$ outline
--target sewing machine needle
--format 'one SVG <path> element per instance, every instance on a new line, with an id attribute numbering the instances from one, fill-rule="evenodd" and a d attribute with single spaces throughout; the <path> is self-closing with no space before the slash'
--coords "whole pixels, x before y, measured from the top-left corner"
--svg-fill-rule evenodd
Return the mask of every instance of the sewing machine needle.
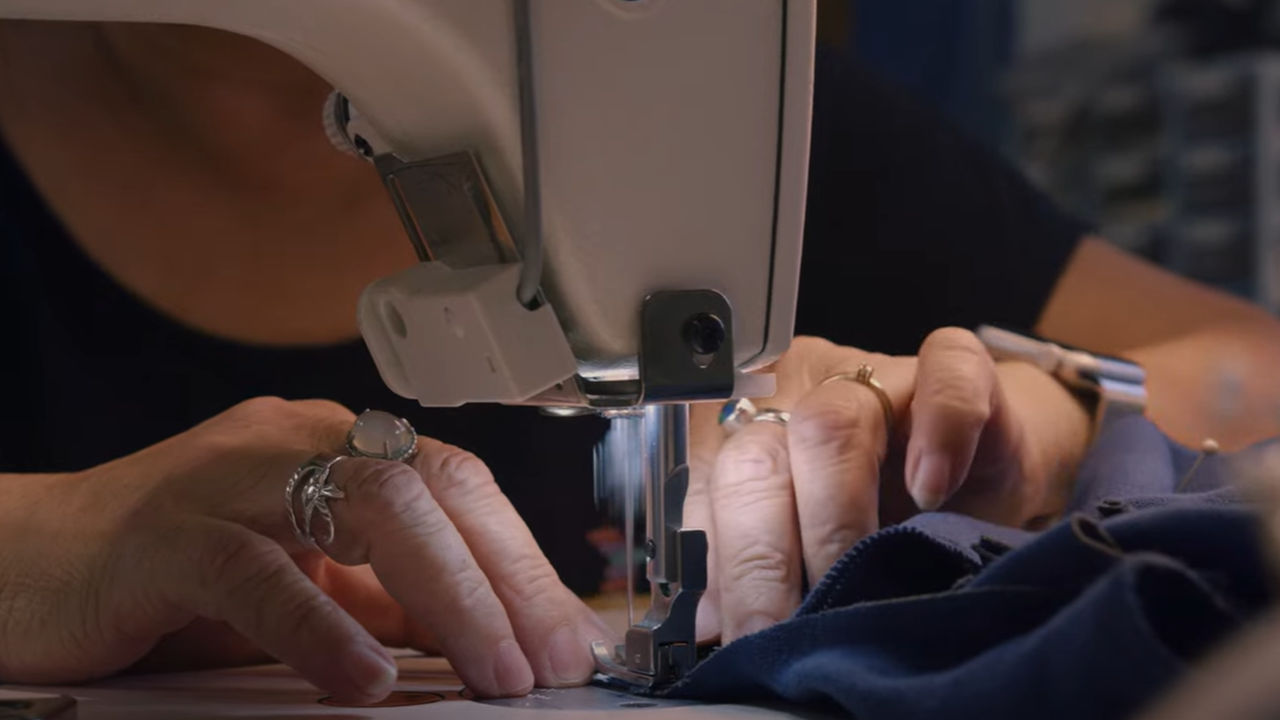
<path id="1" fill-rule="evenodd" d="M 634 516 L 635 508 L 634 490 L 628 482 L 624 492 L 624 523 L 625 543 L 624 541 L 626 576 L 627 628 L 635 625 L 634 612 L 634 592 L 636 564 L 635 559 L 635 520 Z"/>

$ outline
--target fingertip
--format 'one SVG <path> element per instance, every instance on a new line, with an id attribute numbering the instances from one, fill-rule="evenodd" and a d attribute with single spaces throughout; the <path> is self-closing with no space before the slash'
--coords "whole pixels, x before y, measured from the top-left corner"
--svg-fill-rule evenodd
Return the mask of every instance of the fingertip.
<path id="1" fill-rule="evenodd" d="M 587 639 L 587 635 L 598 634 L 592 631 L 581 628 L 572 623 L 565 623 L 554 632 L 547 644 L 547 654 L 544 666 L 546 670 L 538 680 L 540 686 L 561 687 L 571 687 L 583 685 L 590 679 L 595 670 L 594 657 L 589 646 L 592 640 L 605 640 L 601 637 Z"/>
<path id="2" fill-rule="evenodd" d="M 953 490 L 951 486 L 951 461 L 945 454 L 934 451 L 922 453 L 915 470 L 908 480 L 908 491 L 919 509 L 925 512 L 935 511 L 946 502 Z"/>
<path id="3" fill-rule="evenodd" d="M 398 678 L 398 666 L 388 652 L 382 647 L 359 646 L 347 654 L 344 663 L 344 670 L 349 687 L 332 689 L 334 699 L 345 704 L 360 705 L 376 703 L 384 699 L 391 693 Z"/>
<path id="4" fill-rule="evenodd" d="M 499 645 L 495 657 L 493 680 L 494 685 L 492 695 L 503 697 L 517 697 L 527 695 L 534 687 L 534 673 L 517 642 L 513 640 L 506 640 Z"/>

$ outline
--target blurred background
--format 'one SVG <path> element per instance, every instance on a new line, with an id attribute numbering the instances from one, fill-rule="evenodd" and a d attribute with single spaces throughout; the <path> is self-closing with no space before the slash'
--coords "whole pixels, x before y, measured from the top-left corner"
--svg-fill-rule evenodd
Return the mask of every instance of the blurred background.
<path id="1" fill-rule="evenodd" d="M 1280 314 L 1280 0 L 820 0 L 821 42 L 846 46 L 883 75 L 906 87 L 982 141 L 1007 156 L 1062 205 L 1093 224 L 1109 240 L 1177 272 L 1245 296 Z"/>

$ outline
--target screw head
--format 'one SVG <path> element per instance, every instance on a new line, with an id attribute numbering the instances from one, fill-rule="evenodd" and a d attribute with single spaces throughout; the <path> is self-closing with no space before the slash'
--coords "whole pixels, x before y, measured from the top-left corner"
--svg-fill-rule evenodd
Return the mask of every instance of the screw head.
<path id="1" fill-rule="evenodd" d="M 364 137 L 357 134 L 353 139 L 353 143 L 356 149 L 363 157 L 371 159 L 374 157 L 374 151 L 370 143 Z"/>
<path id="2" fill-rule="evenodd" d="M 723 321 L 718 317 L 709 313 L 701 313 L 690 318 L 686 323 L 684 329 L 684 337 L 686 342 L 696 355 L 712 355 L 720 351 L 727 338 L 727 331 Z"/>

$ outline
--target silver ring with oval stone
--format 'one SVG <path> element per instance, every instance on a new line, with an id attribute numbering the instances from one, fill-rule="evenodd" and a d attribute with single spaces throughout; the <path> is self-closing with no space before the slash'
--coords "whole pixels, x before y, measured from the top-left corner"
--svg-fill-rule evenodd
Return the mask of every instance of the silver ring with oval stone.
<path id="1" fill-rule="evenodd" d="M 348 453 L 354 457 L 362 457 L 399 462 L 410 462 L 416 453 L 417 435 L 413 427 L 408 421 L 386 412 L 375 410 L 367 410 L 358 416 L 347 437 L 346 446 Z"/>

